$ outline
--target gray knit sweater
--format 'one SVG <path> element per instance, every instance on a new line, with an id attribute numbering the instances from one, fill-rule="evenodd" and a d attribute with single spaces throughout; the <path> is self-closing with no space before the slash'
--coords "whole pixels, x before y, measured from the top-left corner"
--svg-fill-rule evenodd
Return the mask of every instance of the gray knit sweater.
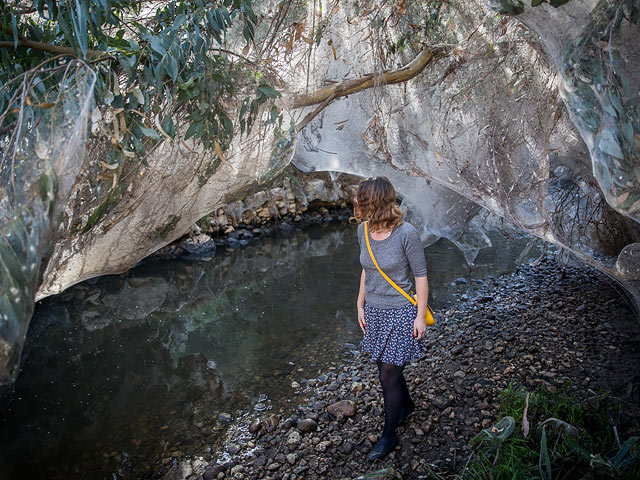
<path id="1" fill-rule="evenodd" d="M 424 251 L 417 230 L 410 223 L 404 222 L 400 225 L 394 227 L 390 235 L 384 240 L 374 240 L 369 232 L 371 248 L 378 264 L 384 273 L 388 276 L 401 288 L 408 292 L 412 287 L 412 277 L 423 277 L 427 275 L 427 269 Z M 365 303 L 372 307 L 385 309 L 402 307 L 410 302 L 388 282 L 380 273 L 375 266 L 369 254 L 364 235 L 364 224 L 360 224 L 358 228 L 358 238 L 360 246 L 360 262 L 365 272 Z"/>

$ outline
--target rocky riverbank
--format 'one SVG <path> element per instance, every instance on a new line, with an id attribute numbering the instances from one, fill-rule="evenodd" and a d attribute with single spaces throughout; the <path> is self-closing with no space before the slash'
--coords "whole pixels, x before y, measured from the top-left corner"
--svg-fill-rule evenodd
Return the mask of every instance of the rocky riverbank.
<path id="1" fill-rule="evenodd" d="M 189 229 L 181 239 L 163 248 L 154 255 L 164 257 L 203 255 L 209 256 L 214 253 L 216 248 L 241 247 L 253 239 L 297 228 L 302 228 L 314 223 L 331 222 L 335 220 L 342 221 L 349 218 L 353 213 L 351 206 L 361 178 L 346 174 L 332 174 L 327 172 L 302 173 L 290 165 L 270 188 L 224 205 L 200 220 Z"/>
<path id="2" fill-rule="evenodd" d="M 300 378 L 291 385 L 305 400 L 291 416 L 272 415 L 237 419 L 226 444 L 214 463 L 199 460 L 183 461 L 165 475 L 165 479 L 295 479 L 354 478 L 392 464 L 405 479 L 425 478 L 426 472 L 435 465 L 441 470 L 451 470 L 460 466 L 470 452 L 468 443 L 483 428 L 492 425 L 499 415 L 499 393 L 512 382 L 530 389 L 568 379 L 579 397 L 584 399 L 605 390 L 624 400 L 626 420 L 619 425 L 627 437 L 638 427 L 635 421 L 640 413 L 640 336 L 636 317 L 617 289 L 602 275 L 588 268 L 558 266 L 551 257 L 536 266 L 523 265 L 514 273 L 480 287 L 453 308 L 437 313 L 438 325 L 429 329 L 425 342 L 426 356 L 406 369 L 406 377 L 417 408 L 405 426 L 399 428 L 400 446 L 383 461 L 370 465 L 365 459 L 382 426 L 383 416 L 381 394 L 374 366 L 361 356 L 316 378 Z"/>

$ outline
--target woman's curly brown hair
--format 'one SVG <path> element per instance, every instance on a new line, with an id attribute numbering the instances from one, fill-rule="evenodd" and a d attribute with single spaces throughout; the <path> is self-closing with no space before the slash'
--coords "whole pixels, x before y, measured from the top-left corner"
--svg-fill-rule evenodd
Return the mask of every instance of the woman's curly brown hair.
<path id="1" fill-rule="evenodd" d="M 376 177 L 378 178 L 365 180 L 360 184 L 356 195 L 354 209 L 354 215 L 359 222 L 368 221 L 370 231 L 375 232 L 390 229 L 403 223 L 403 215 L 396 203 L 396 195 L 394 187 L 386 177 Z"/>

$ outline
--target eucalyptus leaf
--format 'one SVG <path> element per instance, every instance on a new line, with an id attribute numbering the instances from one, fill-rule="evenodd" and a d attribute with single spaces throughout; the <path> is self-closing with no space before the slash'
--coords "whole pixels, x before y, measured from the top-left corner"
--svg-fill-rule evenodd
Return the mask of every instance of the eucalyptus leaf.
<path id="1" fill-rule="evenodd" d="M 131 138 L 132 143 L 135 151 L 138 155 L 145 155 L 146 153 L 146 148 L 145 150 L 144 145 L 134 134 Z"/>
<path id="2" fill-rule="evenodd" d="M 264 84 L 258 87 L 258 91 L 259 91 L 269 98 L 276 98 L 281 96 L 280 92 L 268 85 Z"/>
<path id="3" fill-rule="evenodd" d="M 192 123 L 188 128 L 185 134 L 184 140 L 191 138 L 193 136 L 197 136 L 198 138 L 202 137 L 202 135 L 204 131 L 205 125 L 204 121 L 200 121 L 198 122 Z"/>
<path id="4" fill-rule="evenodd" d="M 230 6 L 225 4 L 225 8 L 224 6 L 221 10 L 224 17 L 227 25 L 231 26 L 232 22 L 232 19 L 227 8 L 226 7 Z"/>
<path id="5" fill-rule="evenodd" d="M 247 43 L 251 43 L 250 42 L 252 39 L 253 38 L 250 31 L 247 27 L 248 26 L 244 26 L 243 29 L 243 36 Z"/>
<path id="6" fill-rule="evenodd" d="M 243 118 L 245 116 L 247 109 L 249 105 L 250 99 L 249 97 L 248 97 L 243 100 L 239 114 L 239 118 Z"/>
<path id="7" fill-rule="evenodd" d="M 130 39 L 129 42 L 130 47 L 133 51 L 138 52 L 140 51 L 140 47 L 136 40 L 134 39 Z"/>
<path id="8" fill-rule="evenodd" d="M 120 65 L 128 76 L 131 76 L 132 72 L 132 69 L 125 55 L 118 55 L 118 61 Z"/>
<path id="9" fill-rule="evenodd" d="M 174 83 L 178 75 L 178 65 L 176 60 L 174 56 L 173 55 L 169 57 L 169 59 L 167 67 L 168 67 L 168 72 L 173 82 L 174 80 Z"/>
<path id="10" fill-rule="evenodd" d="M 616 138 L 617 136 L 613 130 L 606 129 L 601 131 L 599 135 L 597 144 L 600 150 L 607 154 L 619 159 L 624 159 L 624 156 L 620 147 L 619 143 Z"/>
<path id="11" fill-rule="evenodd" d="M 11 21 L 13 40 L 14 44 L 14 48 L 17 49 L 18 45 L 19 37 L 17 26 L 17 24 L 16 17 L 14 13 L 11 13 Z"/>
<path id="12" fill-rule="evenodd" d="M 164 56 L 167 52 L 167 51 L 164 47 L 161 40 L 156 36 L 152 36 L 151 39 L 150 45 L 153 50 L 157 52 L 161 55 Z"/>
<path id="13" fill-rule="evenodd" d="M 166 134 L 168 134 L 172 139 L 175 135 L 175 128 L 173 120 L 171 116 L 169 115 L 168 114 L 162 123 L 162 128 Z"/>
<path id="14" fill-rule="evenodd" d="M 213 16 L 213 12 L 210 10 L 206 12 L 206 18 L 210 29 L 216 32 L 220 32 L 220 28 L 218 24 L 217 25 L 217 21 Z"/>
<path id="15" fill-rule="evenodd" d="M 76 8 L 69 11 L 71 17 L 73 29 L 75 34 L 76 40 L 83 58 L 86 58 L 88 46 L 87 27 L 87 5 L 85 1 L 76 0 L 75 3 Z"/>
<path id="16" fill-rule="evenodd" d="M 139 104 L 144 105 L 145 101 L 145 98 L 142 92 L 139 87 L 134 87 L 132 91 L 133 96 L 134 96 Z"/>
<path id="17" fill-rule="evenodd" d="M 141 127 L 140 128 L 141 132 L 147 137 L 149 137 L 153 139 L 159 139 L 160 137 L 159 133 L 155 130 L 151 128 Z"/>
<path id="18" fill-rule="evenodd" d="M 624 115 L 624 110 L 620 97 L 615 93 L 610 91 L 609 93 L 608 91 L 608 98 L 611 103 L 620 115 Z"/>
<path id="19" fill-rule="evenodd" d="M 633 127 L 632 123 L 629 121 L 625 123 L 624 122 L 622 131 L 624 132 L 624 137 L 626 141 L 629 145 L 633 145 L 634 128 Z"/>
<path id="20" fill-rule="evenodd" d="M 220 115 L 220 118 L 225 132 L 229 138 L 233 138 L 233 124 L 229 117 L 225 115 Z"/>

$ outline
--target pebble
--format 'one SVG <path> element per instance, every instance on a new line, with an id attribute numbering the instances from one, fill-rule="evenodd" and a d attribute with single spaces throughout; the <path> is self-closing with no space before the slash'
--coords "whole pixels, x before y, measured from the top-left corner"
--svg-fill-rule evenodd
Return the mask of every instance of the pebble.
<path id="1" fill-rule="evenodd" d="M 441 410 L 445 410 L 451 403 L 451 399 L 443 396 L 441 395 L 437 395 L 432 398 L 431 403 L 436 407 Z"/>
<path id="2" fill-rule="evenodd" d="M 359 382 L 353 382 L 351 385 L 351 391 L 352 393 L 356 393 L 361 391 L 365 388 L 364 387 L 363 383 Z"/>
<path id="3" fill-rule="evenodd" d="M 344 455 L 348 455 L 352 452 L 353 448 L 353 444 L 351 441 L 347 440 L 347 441 L 343 443 L 342 448 L 342 453 L 346 454 Z"/>
<path id="4" fill-rule="evenodd" d="M 238 453 L 240 450 L 240 449 L 237 445 L 231 444 L 227 447 L 227 452 L 233 455 L 234 454 Z"/>
<path id="5" fill-rule="evenodd" d="M 272 415 L 268 417 L 262 422 L 263 427 L 268 431 L 266 432 L 271 432 L 275 430 L 275 429 L 278 425 L 280 420 L 280 416 L 278 415 Z"/>
<path id="6" fill-rule="evenodd" d="M 290 429 L 298 423 L 297 419 L 294 417 L 289 417 L 282 423 L 281 428 L 285 430 L 289 430 Z"/>
<path id="7" fill-rule="evenodd" d="M 205 468 L 203 475 L 203 480 L 212 480 L 218 477 L 218 474 L 224 471 L 224 467 L 219 464 L 215 464 Z"/>
<path id="8" fill-rule="evenodd" d="M 295 445 L 299 444 L 301 440 L 301 436 L 299 432 L 296 430 L 292 429 L 289 433 L 287 437 L 286 443 L 290 445 Z"/>
<path id="9" fill-rule="evenodd" d="M 316 446 L 316 450 L 321 453 L 323 453 L 331 446 L 331 442 L 329 441 L 322 441 Z"/>
<path id="10" fill-rule="evenodd" d="M 302 432 L 304 433 L 314 431 L 317 429 L 317 422 L 311 418 L 307 418 L 303 420 L 298 424 L 298 429 Z"/>
<path id="11" fill-rule="evenodd" d="M 261 421 L 258 417 L 251 422 L 251 423 L 249 427 L 249 432 L 253 434 L 254 434 L 259 431 L 262 425 Z"/>

